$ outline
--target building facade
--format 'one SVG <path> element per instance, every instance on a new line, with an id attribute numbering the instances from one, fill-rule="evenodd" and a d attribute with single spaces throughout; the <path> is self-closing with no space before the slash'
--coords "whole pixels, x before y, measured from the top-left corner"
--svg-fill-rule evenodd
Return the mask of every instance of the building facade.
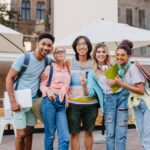
<path id="1" fill-rule="evenodd" d="M 24 34 L 25 36 L 25 41 L 29 41 L 31 42 L 33 46 L 32 49 L 36 48 L 35 47 L 35 43 L 37 35 L 43 32 L 48 32 L 52 33 L 52 29 L 51 10 L 51 0 L 11 0 L 11 9 L 17 11 L 19 15 L 18 18 L 12 20 L 12 28 Z"/>
<path id="2" fill-rule="evenodd" d="M 150 30 L 150 0 L 118 0 L 118 21 L 122 23 L 126 23 L 132 26 L 145 29 Z M 134 50 L 134 54 L 135 56 L 139 56 L 150 57 L 150 48 L 149 46 L 147 47 L 139 48 Z"/>
<path id="3" fill-rule="evenodd" d="M 118 0 L 118 18 L 119 22 L 121 22 L 129 24 L 129 25 L 141 28 L 148 29 L 150 30 L 150 1 L 148 0 Z"/>
<path id="4" fill-rule="evenodd" d="M 11 9 L 12 9 L 18 12 L 20 15 L 17 20 L 13 20 L 14 22 L 14 29 L 23 33 L 26 35 L 27 34 L 31 35 L 34 34 L 40 33 L 46 31 L 51 32 L 51 5 L 50 7 L 51 3 L 50 0 L 11 0 Z"/>

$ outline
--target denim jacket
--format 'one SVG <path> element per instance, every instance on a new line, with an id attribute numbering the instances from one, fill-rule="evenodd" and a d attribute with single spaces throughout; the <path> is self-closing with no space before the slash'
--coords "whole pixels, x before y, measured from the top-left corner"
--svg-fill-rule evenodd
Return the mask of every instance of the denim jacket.
<path id="1" fill-rule="evenodd" d="M 103 91 L 98 82 L 98 78 L 97 80 L 96 77 L 93 71 L 90 71 L 88 75 L 88 80 L 87 78 L 88 82 L 87 86 L 89 91 L 89 95 L 85 96 L 88 97 L 93 97 L 96 93 L 96 95 L 98 98 L 99 103 L 101 108 L 102 113 L 103 112 L 104 102 L 104 95 Z"/>

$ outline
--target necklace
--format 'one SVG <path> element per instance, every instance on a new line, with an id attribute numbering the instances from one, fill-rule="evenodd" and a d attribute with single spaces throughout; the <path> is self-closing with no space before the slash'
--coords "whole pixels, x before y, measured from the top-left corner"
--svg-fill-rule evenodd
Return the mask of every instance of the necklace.
<path id="1" fill-rule="evenodd" d="M 78 62 L 81 69 L 82 70 L 83 70 L 89 66 L 89 61 L 88 60 L 83 62 Z"/>
<path id="2" fill-rule="evenodd" d="M 87 79 L 88 74 L 88 70 L 90 66 L 90 62 L 92 61 L 88 60 L 83 62 L 78 62 L 80 69 L 80 74 L 81 78 L 86 78 Z"/>

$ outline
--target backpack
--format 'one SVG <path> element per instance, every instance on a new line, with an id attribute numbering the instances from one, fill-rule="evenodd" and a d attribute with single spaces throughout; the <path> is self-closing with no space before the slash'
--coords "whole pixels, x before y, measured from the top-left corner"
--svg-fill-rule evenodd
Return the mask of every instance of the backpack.
<path id="1" fill-rule="evenodd" d="M 14 83 L 16 83 L 15 86 L 15 90 L 17 90 L 19 84 L 19 80 L 22 75 L 26 70 L 28 66 L 30 59 L 30 57 L 29 52 L 24 53 L 25 56 L 24 61 L 21 68 L 19 73 L 17 77 L 15 78 Z M 50 63 L 48 63 L 48 59 L 47 55 L 44 59 L 45 63 L 45 67 L 44 68 Z M 38 89 L 37 93 L 38 97 L 41 97 L 42 95 L 41 91 Z"/>

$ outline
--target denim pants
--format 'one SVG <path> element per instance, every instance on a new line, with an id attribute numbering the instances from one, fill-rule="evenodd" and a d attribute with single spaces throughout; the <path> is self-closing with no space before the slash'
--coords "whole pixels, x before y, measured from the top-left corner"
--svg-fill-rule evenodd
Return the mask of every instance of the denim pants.
<path id="1" fill-rule="evenodd" d="M 123 90 L 117 93 L 111 94 L 106 94 L 106 98 L 104 104 L 104 112 L 106 131 L 106 150 L 126 150 L 126 143 L 128 124 L 128 110 L 127 101 L 129 93 L 127 90 L 123 89 Z"/>
<path id="2" fill-rule="evenodd" d="M 42 113 L 45 130 L 45 137 L 44 142 L 45 146 L 45 150 L 53 150 L 53 144 L 55 136 L 55 132 L 57 128 L 58 140 L 58 150 L 68 150 L 69 148 L 69 133 L 67 121 L 66 114 L 65 106 L 65 102 L 60 103 L 58 96 L 58 94 L 55 99 L 56 100 L 51 100 L 47 97 L 44 97 L 43 100 L 41 107 L 41 111 Z"/>
<path id="3" fill-rule="evenodd" d="M 135 115 L 136 119 L 136 125 L 138 129 L 139 134 L 141 141 L 143 149 L 144 150 L 150 150 L 150 111 L 146 105 L 145 101 L 141 99 L 140 98 L 140 102 L 139 106 L 135 107 L 134 108 Z"/>

